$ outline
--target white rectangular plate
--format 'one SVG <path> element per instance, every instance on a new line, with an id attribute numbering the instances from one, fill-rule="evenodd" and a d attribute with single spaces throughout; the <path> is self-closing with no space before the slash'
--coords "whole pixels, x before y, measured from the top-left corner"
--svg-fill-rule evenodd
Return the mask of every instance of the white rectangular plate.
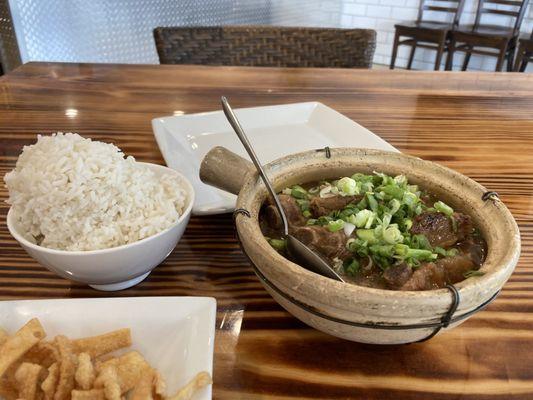
<path id="1" fill-rule="evenodd" d="M 293 153 L 326 147 L 353 147 L 377 149 L 391 151 L 398 151 L 379 137 L 360 125 L 334 110 L 318 102 L 309 102 L 283 105 L 238 109 L 235 112 L 263 164 Z M 151 122 L 157 142 L 167 165 L 185 175 L 191 182 L 196 192 L 196 198 L 192 213 L 197 215 L 230 212 L 234 209 L 236 197 L 202 183 L 198 176 L 200 163 L 209 150 L 216 146 L 223 146 L 249 160 L 242 145 L 221 111 L 205 113 L 157 118 Z"/>
<path id="2" fill-rule="evenodd" d="M 36 317 L 41 321 L 49 339 L 59 334 L 72 338 L 91 336 L 122 328 L 131 328 L 133 345 L 130 349 L 139 351 L 151 365 L 159 370 L 166 381 L 168 394 L 172 394 L 184 385 L 199 372 L 206 371 L 212 374 L 216 310 L 216 302 L 214 298 L 200 297 L 137 297 L 127 298 L 75 299 L 6 301 L 0 301 L 0 326 L 10 332 L 16 331 L 30 319 Z M 211 400 L 211 385 L 198 392 L 193 400 Z"/>

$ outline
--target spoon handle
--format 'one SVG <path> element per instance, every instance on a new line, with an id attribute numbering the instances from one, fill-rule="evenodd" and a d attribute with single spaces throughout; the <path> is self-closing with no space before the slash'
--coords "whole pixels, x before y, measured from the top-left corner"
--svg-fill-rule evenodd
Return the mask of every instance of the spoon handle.
<path id="1" fill-rule="evenodd" d="M 249 141 L 237 118 L 227 100 L 226 97 L 222 96 L 221 101 L 224 113 L 229 122 L 242 143 L 247 152 L 259 173 L 269 193 L 274 200 L 275 204 L 282 219 L 284 230 L 284 235 L 288 236 L 288 222 L 286 216 L 279 199 L 270 182 Z"/>

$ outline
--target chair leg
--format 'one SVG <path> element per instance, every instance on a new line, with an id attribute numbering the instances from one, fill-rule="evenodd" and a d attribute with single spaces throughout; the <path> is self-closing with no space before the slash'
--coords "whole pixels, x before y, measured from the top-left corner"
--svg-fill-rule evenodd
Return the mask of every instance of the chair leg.
<path id="1" fill-rule="evenodd" d="M 398 31 L 396 31 L 394 40 L 392 52 L 390 65 L 390 69 L 394 69 L 396 60 L 399 43 L 399 35 Z"/>
<path id="2" fill-rule="evenodd" d="M 451 71 L 453 68 L 453 60 L 455 49 L 455 41 L 452 39 L 449 44 L 448 47 L 448 52 L 446 60 L 445 69 L 447 71 Z"/>
<path id="3" fill-rule="evenodd" d="M 414 57 L 417 45 L 417 44 L 415 41 L 414 44 L 412 46 L 410 54 L 408 61 L 407 68 L 409 70 L 411 70 Z"/>
<path id="4" fill-rule="evenodd" d="M 529 58 L 533 56 L 533 55 L 530 55 L 526 54 L 525 57 L 523 57 L 520 67 L 520 72 L 525 72 L 526 69 L 529 61 Z"/>
<path id="5" fill-rule="evenodd" d="M 439 71 L 445 47 L 445 39 L 446 41 L 445 37 L 439 44 L 437 50 L 436 58 L 435 63 L 434 69 L 435 71 Z"/>
<path id="6" fill-rule="evenodd" d="M 516 48 L 512 47 L 507 53 L 507 72 L 512 72 L 513 70 L 513 62 L 515 58 L 515 52 Z"/>
<path id="7" fill-rule="evenodd" d="M 472 48 L 469 47 L 465 53 L 465 57 L 463 61 L 462 70 L 462 71 L 466 71 L 468 67 L 469 62 L 472 54 Z"/>
<path id="8" fill-rule="evenodd" d="M 523 61 L 525 53 L 524 49 L 522 45 L 520 45 L 517 51 L 516 57 L 515 59 L 514 66 L 513 70 L 516 72 L 522 72 L 521 69 L 522 65 L 521 65 Z"/>
<path id="9" fill-rule="evenodd" d="M 500 48 L 500 51 L 497 58 L 497 62 L 495 70 L 497 72 L 501 72 L 503 67 L 503 63 L 504 63 L 507 51 L 507 44 L 506 44 Z"/>

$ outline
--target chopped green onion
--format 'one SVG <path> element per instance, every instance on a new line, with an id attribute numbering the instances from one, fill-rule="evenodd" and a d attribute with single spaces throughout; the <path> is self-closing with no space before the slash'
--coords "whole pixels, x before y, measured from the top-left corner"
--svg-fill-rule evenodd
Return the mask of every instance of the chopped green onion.
<path id="1" fill-rule="evenodd" d="M 470 270 L 466 272 L 462 275 L 466 278 L 474 277 L 478 276 L 482 276 L 486 273 L 485 272 L 477 270 Z"/>
<path id="2" fill-rule="evenodd" d="M 309 225 L 316 225 L 317 223 L 317 219 L 311 219 L 311 218 L 307 220 L 306 224 Z"/>
<path id="3" fill-rule="evenodd" d="M 402 199 L 402 202 L 410 207 L 413 207 L 419 200 L 418 196 L 415 194 L 409 191 L 404 191 Z"/>
<path id="4" fill-rule="evenodd" d="M 372 211 L 377 212 L 378 210 L 378 203 L 372 194 L 368 194 L 367 192 L 367 198 L 369 206 Z"/>
<path id="5" fill-rule="evenodd" d="M 291 194 L 294 197 L 298 199 L 307 199 L 308 197 L 308 192 L 302 187 L 298 185 L 296 185 L 292 187 Z"/>
<path id="6" fill-rule="evenodd" d="M 382 236 L 384 241 L 390 244 L 394 244 L 403 242 L 404 238 L 400 231 L 397 227 L 393 226 L 391 226 L 384 230 L 383 229 Z"/>
<path id="7" fill-rule="evenodd" d="M 450 218 L 452 225 L 452 229 L 454 233 L 457 232 L 458 229 L 457 222 L 454 216 L 452 215 L 448 218 Z"/>
<path id="8" fill-rule="evenodd" d="M 399 175 L 395 177 L 394 178 L 394 182 L 398 185 L 403 186 L 407 184 L 407 179 L 405 175 Z"/>
<path id="9" fill-rule="evenodd" d="M 429 250 L 421 249 L 413 249 L 406 245 L 402 244 L 395 244 L 395 255 L 399 256 L 402 259 L 408 259 L 406 258 L 416 259 L 422 261 L 428 261 L 433 260 L 437 258 L 437 254 L 433 253 Z"/>
<path id="10" fill-rule="evenodd" d="M 446 250 L 444 248 L 440 247 L 436 246 L 438 247 L 433 248 L 433 251 L 439 255 L 443 257 L 446 257 L 448 254 Z"/>
<path id="11" fill-rule="evenodd" d="M 392 257 L 394 253 L 394 246 L 392 245 L 376 245 L 378 244 L 370 246 L 370 250 L 373 254 L 385 257 Z"/>
<path id="12" fill-rule="evenodd" d="M 304 217 L 308 218 L 312 216 L 311 212 L 308 210 L 304 210 L 302 214 L 303 214 Z"/>
<path id="13" fill-rule="evenodd" d="M 459 254 L 459 250 L 456 248 L 452 248 L 448 250 L 447 249 L 446 255 L 447 257 L 451 257 L 455 256 Z"/>
<path id="14" fill-rule="evenodd" d="M 360 268 L 360 263 L 355 259 L 350 259 L 352 260 L 348 260 L 348 262 L 344 264 L 344 269 L 347 274 L 353 276 L 357 274 L 359 272 Z"/>
<path id="15" fill-rule="evenodd" d="M 336 187 L 344 194 L 348 195 L 352 195 L 359 194 L 359 189 L 357 183 L 354 179 L 347 177 L 343 177 L 336 183 Z"/>
<path id="16" fill-rule="evenodd" d="M 370 218 L 373 218 L 374 212 L 371 211 L 367 209 L 363 209 L 357 213 L 353 219 L 353 220 L 354 221 L 350 220 L 348 221 L 352 223 L 358 228 L 362 228 L 366 225 Z"/>
<path id="17" fill-rule="evenodd" d="M 356 229 L 356 234 L 358 238 L 371 244 L 378 243 L 378 240 L 373 229 Z"/>
<path id="18" fill-rule="evenodd" d="M 388 213 L 387 213 L 383 215 L 382 222 L 382 229 L 386 229 L 389 225 L 392 217 L 392 215 Z"/>
<path id="19" fill-rule="evenodd" d="M 292 189 L 288 188 L 286 188 L 282 190 L 282 193 L 287 195 L 291 195 L 292 191 Z"/>
<path id="20" fill-rule="evenodd" d="M 345 222 L 343 220 L 339 219 L 334 221 L 329 221 L 328 225 L 327 226 L 330 232 L 335 232 L 340 230 L 343 229 L 344 225 Z"/>
<path id="21" fill-rule="evenodd" d="M 432 250 L 432 247 L 429 241 L 425 235 L 421 234 L 416 234 L 418 235 L 413 235 L 411 239 L 411 245 L 413 248 L 429 250 Z"/>
<path id="22" fill-rule="evenodd" d="M 438 201 L 434 203 L 434 208 L 438 211 L 448 216 L 452 216 L 454 212 L 454 210 L 449 206 L 443 202 L 442 201 Z"/>
<path id="23" fill-rule="evenodd" d="M 390 214 L 393 215 L 399 210 L 401 206 L 401 202 L 398 199 L 394 198 L 389 203 L 390 210 Z"/>
<path id="24" fill-rule="evenodd" d="M 409 231 L 411 228 L 413 224 L 412 220 L 407 218 L 403 220 L 403 226 L 405 230 L 405 231 Z"/>
<path id="25" fill-rule="evenodd" d="M 382 186 L 377 189 L 384 193 L 385 193 L 384 199 L 390 198 L 389 199 L 395 198 L 399 200 L 403 198 L 405 191 L 404 189 L 398 186 L 394 185 L 385 185 L 387 186 Z"/>
<path id="26" fill-rule="evenodd" d="M 286 241 L 283 239 L 268 239 L 269 244 L 276 250 L 278 251 L 282 251 L 286 249 Z"/>

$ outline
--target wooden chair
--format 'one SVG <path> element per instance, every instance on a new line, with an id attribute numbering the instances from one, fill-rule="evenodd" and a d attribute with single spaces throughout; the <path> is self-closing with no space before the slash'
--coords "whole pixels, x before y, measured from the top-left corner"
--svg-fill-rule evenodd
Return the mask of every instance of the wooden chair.
<path id="1" fill-rule="evenodd" d="M 533 59 L 533 31 L 530 36 L 525 36 L 520 38 L 519 43 L 518 49 L 514 66 L 514 70 L 518 72 L 524 72 L 526 69 L 529 61 Z"/>
<path id="2" fill-rule="evenodd" d="M 520 29 L 529 0 L 479 0 L 475 21 L 473 25 L 460 26 L 452 32 L 447 58 L 446 69 L 451 70 L 453 66 L 453 59 L 455 51 L 460 51 L 466 53 L 462 67 L 463 72 L 467 69 L 472 54 L 478 54 L 492 56 L 497 58 L 495 71 L 501 71 L 506 58 L 508 71 L 512 71 L 513 60 L 516 44 Z M 512 17 L 514 21 L 512 27 L 508 27 L 499 25 L 490 25 L 482 24 L 482 19 L 483 15 L 496 15 Z M 502 9 L 498 6 L 506 6 L 510 8 Z M 496 51 L 488 50 L 486 49 L 495 49 Z"/>
<path id="3" fill-rule="evenodd" d="M 223 27 L 181 27 L 155 28 L 154 33 L 157 50 L 161 64 L 193 64 L 284 67 L 322 67 L 371 68 L 376 42 L 376 31 L 367 29 L 344 29 L 310 28 L 263 26 L 225 26 Z"/>
<path id="4" fill-rule="evenodd" d="M 436 56 L 434 69 L 439 70 L 443 54 L 446 50 L 447 45 L 449 38 L 449 32 L 458 26 L 459 22 L 464 6 L 464 0 L 435 0 L 431 1 L 425 0 L 421 0 L 419 6 L 417 21 L 411 22 L 395 24 L 395 35 L 392 54 L 391 58 L 390 69 L 394 69 L 399 45 L 406 45 L 411 46 L 411 50 L 407 65 L 407 69 L 411 69 L 415 53 L 417 47 L 426 48 L 436 50 Z M 451 16 L 452 22 L 447 22 L 424 20 L 424 11 L 430 11 L 444 13 L 449 17 Z M 439 5 L 438 2 L 443 2 L 455 4 L 446 6 Z M 400 37 L 407 37 L 407 39 L 400 41 Z"/>

